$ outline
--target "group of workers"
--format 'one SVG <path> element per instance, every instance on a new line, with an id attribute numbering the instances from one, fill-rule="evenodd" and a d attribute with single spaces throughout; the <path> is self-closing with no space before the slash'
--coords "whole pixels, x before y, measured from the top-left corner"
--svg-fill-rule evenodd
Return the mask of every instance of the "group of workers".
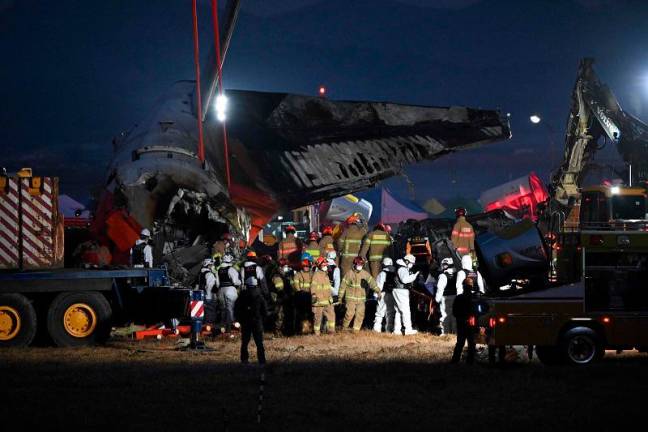
<path id="1" fill-rule="evenodd" d="M 342 232 L 335 236 L 333 226 L 324 226 L 321 233 L 311 232 L 305 242 L 299 239 L 293 226 L 285 227 L 285 236 L 278 245 L 276 258 L 267 256 L 260 257 L 250 248 L 238 261 L 228 245 L 232 242 L 228 234 L 213 246 L 214 256 L 204 260 L 197 287 L 205 292 L 207 314 L 205 319 L 226 334 L 239 322 L 242 334 L 241 361 L 248 362 L 248 342 L 253 337 L 257 346 L 259 363 L 264 363 L 263 331 L 270 315 L 274 318 L 270 324 L 276 335 L 335 333 L 337 329 L 359 332 L 364 324 L 367 300 L 377 301 L 374 315 L 367 325 L 376 332 L 388 332 L 398 335 L 412 335 L 417 333 L 413 326 L 410 293 L 419 284 L 436 287 L 429 291 L 439 312 L 439 333 L 457 333 L 457 346 L 453 360 L 460 355 L 466 341 L 469 347 L 468 361 L 474 357 L 474 337 L 461 316 L 464 293 L 484 292 L 483 277 L 473 269 L 474 249 L 474 231 L 465 218 L 465 210 L 459 208 L 452 234 L 452 241 L 461 257 L 461 268 L 456 272 L 453 258 L 442 258 L 437 272 L 430 271 L 433 258 L 430 243 L 424 232 L 417 231 L 407 239 L 403 257 L 393 260 L 400 255 L 395 249 L 390 227 L 378 222 L 369 233 L 361 218 L 354 214 L 347 219 Z M 133 256 L 139 255 L 137 244 L 133 250 Z M 450 318 L 451 310 L 456 319 Z"/>

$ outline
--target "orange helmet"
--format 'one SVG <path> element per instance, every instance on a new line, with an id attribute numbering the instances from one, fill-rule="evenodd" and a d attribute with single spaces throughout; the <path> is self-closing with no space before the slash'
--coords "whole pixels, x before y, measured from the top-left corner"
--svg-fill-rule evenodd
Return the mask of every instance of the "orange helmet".
<path id="1" fill-rule="evenodd" d="M 301 265 L 302 269 L 309 269 L 311 266 L 311 261 L 308 259 L 304 259 L 301 261 Z"/>
<path id="2" fill-rule="evenodd" d="M 346 219 L 346 224 L 350 225 L 358 223 L 360 220 L 357 215 L 353 214 Z"/>
<path id="3" fill-rule="evenodd" d="M 365 261 L 363 257 L 358 256 L 353 259 L 353 265 L 356 266 L 363 266 L 365 265 Z"/>
<path id="4" fill-rule="evenodd" d="M 322 257 L 319 257 L 316 262 L 318 268 L 320 268 L 324 266 L 328 266 L 328 262 L 326 258 Z"/>
<path id="5" fill-rule="evenodd" d="M 249 251 L 246 255 L 247 258 L 256 258 L 257 256 L 256 252 L 252 251 Z"/>
<path id="6" fill-rule="evenodd" d="M 314 232 L 310 232 L 309 237 L 309 241 L 318 241 L 319 239 L 319 234 L 317 232 L 313 231 Z"/>
<path id="7" fill-rule="evenodd" d="M 325 235 L 332 235 L 333 233 L 333 227 L 329 226 L 331 225 L 327 225 L 322 228 L 322 234 Z"/>
<path id="8" fill-rule="evenodd" d="M 292 225 L 290 225 L 286 227 L 285 230 L 286 233 L 290 233 L 290 232 L 294 233 L 296 232 L 296 228 Z"/>

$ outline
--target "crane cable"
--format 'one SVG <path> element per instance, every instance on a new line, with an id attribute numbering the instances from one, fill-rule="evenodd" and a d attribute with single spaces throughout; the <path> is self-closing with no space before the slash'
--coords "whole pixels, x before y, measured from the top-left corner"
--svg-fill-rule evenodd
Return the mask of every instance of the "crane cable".
<path id="1" fill-rule="evenodd" d="M 218 78 L 218 94 L 221 98 L 223 95 L 222 62 L 221 56 L 220 35 L 218 12 L 218 0 L 211 0 L 212 14 L 212 18 L 214 30 L 214 44 L 216 55 Z M 230 170 L 230 165 L 227 130 L 225 121 L 223 120 L 222 124 L 223 134 L 223 139 L 224 155 L 227 187 L 229 191 L 231 183 Z"/>
<path id="2" fill-rule="evenodd" d="M 205 159 L 202 120 L 202 103 L 200 85 L 200 66 L 199 43 L 197 13 L 197 0 L 192 0 L 193 35 L 194 61 L 196 80 L 196 95 L 197 99 L 196 103 L 197 113 L 198 137 L 198 158 L 201 164 L 204 165 Z"/>

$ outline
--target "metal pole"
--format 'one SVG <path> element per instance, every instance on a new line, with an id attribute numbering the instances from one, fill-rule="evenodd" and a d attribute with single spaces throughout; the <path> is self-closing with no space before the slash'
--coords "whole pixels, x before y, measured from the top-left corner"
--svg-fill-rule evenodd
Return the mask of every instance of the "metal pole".
<path id="1" fill-rule="evenodd" d="M 220 35 L 218 12 L 218 0 L 211 0 L 212 12 L 212 19 L 214 30 L 214 44 L 216 56 L 216 64 L 218 80 L 218 95 L 222 97 L 223 91 L 222 66 Z M 223 136 L 224 158 L 225 165 L 226 179 L 228 189 L 229 191 L 231 183 L 228 139 L 225 120 L 222 122 Z"/>
<path id="2" fill-rule="evenodd" d="M 193 31 L 194 58 L 196 81 L 196 91 L 197 99 L 196 103 L 197 113 L 197 120 L 199 140 L 198 145 L 198 158 L 202 165 L 205 159 L 204 150 L 204 143 L 202 121 L 202 103 L 200 85 L 199 42 L 197 16 L 197 0 L 192 0 Z"/>

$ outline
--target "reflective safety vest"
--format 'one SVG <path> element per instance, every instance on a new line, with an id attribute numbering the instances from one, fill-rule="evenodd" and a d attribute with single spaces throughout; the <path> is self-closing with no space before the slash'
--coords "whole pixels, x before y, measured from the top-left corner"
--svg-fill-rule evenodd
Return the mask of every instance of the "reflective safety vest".
<path id="1" fill-rule="evenodd" d="M 252 265 L 246 266 L 244 266 L 244 271 L 243 269 L 244 275 L 244 281 L 247 285 L 251 285 L 255 286 L 258 285 L 257 272 L 256 273 L 257 267 L 256 263 Z M 253 283 L 248 283 L 248 282 L 252 282 Z M 251 280 L 248 279 L 253 279 Z"/>
<path id="2" fill-rule="evenodd" d="M 339 298 L 340 300 L 345 299 L 347 303 L 352 302 L 365 302 L 366 298 L 366 293 L 365 288 L 361 285 L 364 280 L 372 291 L 379 293 L 378 287 L 374 279 L 365 269 L 358 272 L 354 270 L 349 271 L 344 277 L 340 285 Z"/>
<path id="3" fill-rule="evenodd" d="M 147 245 L 147 243 L 146 242 L 142 242 L 132 247 L 132 264 L 135 265 L 142 265 L 142 267 L 145 263 L 145 259 L 144 250 Z"/>
<path id="4" fill-rule="evenodd" d="M 309 293 L 313 274 L 309 271 L 301 271 L 296 274 L 293 282 L 293 286 L 296 291 L 305 291 Z"/>
<path id="5" fill-rule="evenodd" d="M 288 294 L 292 291 L 291 281 L 289 277 L 283 276 L 280 274 L 275 274 L 272 278 L 272 285 L 274 293 L 284 293 Z"/>
<path id="6" fill-rule="evenodd" d="M 389 234 L 381 230 L 374 230 L 366 236 L 361 252 L 361 256 L 367 256 L 369 261 L 380 261 L 383 259 L 392 243 Z"/>
<path id="7" fill-rule="evenodd" d="M 477 272 L 463 269 L 463 273 L 464 272 L 466 276 L 463 283 L 464 285 L 464 292 L 466 292 L 468 287 L 465 281 L 469 279 L 472 279 L 473 285 L 472 283 L 472 288 L 470 294 L 475 293 L 479 291 L 478 282 L 478 276 Z"/>
<path id="8" fill-rule="evenodd" d="M 278 252 L 278 259 L 284 258 L 288 259 L 291 255 L 296 253 L 301 252 L 296 238 L 292 237 L 293 238 L 287 238 L 281 241 L 279 245 Z"/>
<path id="9" fill-rule="evenodd" d="M 225 266 L 227 267 L 222 267 L 218 270 L 219 288 L 225 287 L 234 286 L 233 282 L 229 274 L 229 270 L 232 266 Z"/>
<path id="10" fill-rule="evenodd" d="M 313 299 L 313 306 L 323 307 L 332 304 L 332 297 L 331 292 L 332 288 L 327 273 L 318 270 L 313 274 L 310 288 L 310 292 Z"/>
<path id="11" fill-rule="evenodd" d="M 210 273 L 211 273 L 211 269 L 207 267 L 203 267 L 201 270 L 199 277 L 199 289 L 204 291 L 206 288 L 206 278 L 209 272 Z"/>
<path id="12" fill-rule="evenodd" d="M 427 246 L 429 241 L 427 237 L 421 236 L 416 236 L 409 239 L 410 247 L 410 253 L 416 257 L 426 257 L 430 256 L 430 252 L 428 250 Z"/>
<path id="13" fill-rule="evenodd" d="M 310 241 L 306 247 L 304 252 L 309 253 L 315 261 L 319 256 L 320 258 L 320 250 L 319 245 L 317 241 Z"/>
<path id="14" fill-rule="evenodd" d="M 395 280 L 394 278 L 395 285 L 395 289 L 405 289 L 410 290 L 412 287 L 412 283 L 406 283 L 408 284 L 403 283 L 398 275 L 398 271 L 397 269 Z M 408 268 L 408 271 L 411 275 L 411 271 L 410 273 Z M 402 267 L 405 268 L 407 267 Z"/>
<path id="15" fill-rule="evenodd" d="M 475 234 L 472 225 L 463 216 L 458 218 L 453 228 L 451 236 L 451 240 L 459 255 L 465 255 L 469 254 L 475 249 L 474 244 Z"/>

